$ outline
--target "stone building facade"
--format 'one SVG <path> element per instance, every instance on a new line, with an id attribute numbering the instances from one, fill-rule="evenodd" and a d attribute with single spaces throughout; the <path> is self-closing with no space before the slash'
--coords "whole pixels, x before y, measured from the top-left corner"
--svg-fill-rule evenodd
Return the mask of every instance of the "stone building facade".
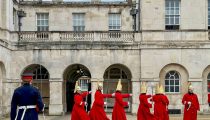
<path id="1" fill-rule="evenodd" d="M 131 106 L 125 110 L 136 114 L 139 102 L 138 98 L 140 91 L 140 82 L 145 80 L 148 84 L 148 92 L 154 95 L 154 86 L 158 83 L 163 84 L 170 102 L 169 108 L 172 114 L 182 112 L 183 108 L 181 101 L 182 97 L 187 91 L 187 85 L 190 81 L 194 87 L 199 99 L 201 107 L 201 112 L 207 112 L 208 108 L 207 97 L 210 80 L 210 50 L 208 26 L 208 0 L 192 0 L 188 1 L 180 0 L 145 0 L 133 1 L 117 0 L 114 2 L 107 2 L 103 0 L 83 0 L 78 2 L 61 0 L 44 1 L 34 0 L 1 0 L 0 3 L 0 100 L 0 115 L 8 114 L 10 110 L 10 102 L 14 89 L 21 85 L 21 74 L 28 72 L 34 73 L 34 85 L 39 88 L 46 106 L 46 111 L 51 115 L 61 115 L 72 110 L 73 92 L 75 81 L 79 80 L 83 90 L 96 90 L 98 80 L 104 83 L 104 93 L 110 93 L 114 92 L 118 79 L 122 79 L 124 93 L 132 93 L 133 97 L 126 100 L 131 102 Z M 109 112 L 113 105 L 113 99 L 106 99 L 108 105 L 105 109 Z M 131 14 L 132 9 L 137 9 L 136 21 Z M 89 103 L 93 102 L 93 96 L 88 98 Z M 135 23 L 137 31 L 132 28 Z M 23 13 L 27 13 L 25 17 Z"/>

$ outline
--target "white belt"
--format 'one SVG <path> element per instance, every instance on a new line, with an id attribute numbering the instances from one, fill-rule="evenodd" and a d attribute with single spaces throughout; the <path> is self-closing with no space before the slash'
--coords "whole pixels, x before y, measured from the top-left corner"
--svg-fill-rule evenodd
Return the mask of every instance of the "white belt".
<path id="1" fill-rule="evenodd" d="M 16 115 L 15 120 L 17 120 L 19 110 L 22 109 L 24 110 L 22 115 L 21 120 L 23 120 L 23 119 L 25 115 L 26 110 L 28 109 L 32 109 L 36 108 L 36 105 L 30 105 L 26 106 L 18 106 Z"/>

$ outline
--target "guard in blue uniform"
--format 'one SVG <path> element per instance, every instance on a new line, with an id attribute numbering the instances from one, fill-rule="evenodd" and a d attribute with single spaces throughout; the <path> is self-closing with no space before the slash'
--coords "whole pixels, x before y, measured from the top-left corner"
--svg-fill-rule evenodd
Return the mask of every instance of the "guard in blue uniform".
<path id="1" fill-rule="evenodd" d="M 37 88 L 36 88 L 31 85 L 33 78 L 33 74 L 24 74 L 23 76 L 22 74 L 23 85 L 15 90 L 12 98 L 11 105 L 11 112 L 10 114 L 11 120 L 38 120 L 38 112 L 43 110 L 44 105 L 42 101 L 42 99 L 39 92 Z"/>

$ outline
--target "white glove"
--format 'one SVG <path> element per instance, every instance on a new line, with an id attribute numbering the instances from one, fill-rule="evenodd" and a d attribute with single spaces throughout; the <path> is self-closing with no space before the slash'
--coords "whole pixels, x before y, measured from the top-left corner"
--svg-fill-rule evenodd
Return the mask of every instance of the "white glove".
<path id="1" fill-rule="evenodd" d="M 88 94 L 91 94 L 92 92 L 93 91 L 88 91 Z"/>
<path id="2" fill-rule="evenodd" d="M 108 102 L 104 102 L 104 105 L 108 104 L 106 103 Z"/>
<path id="3" fill-rule="evenodd" d="M 149 109 L 151 114 L 154 114 L 154 112 L 153 108 L 151 108 Z"/>
<path id="4" fill-rule="evenodd" d="M 87 103 L 87 102 L 84 102 L 85 106 L 89 105 Z"/>
<path id="5" fill-rule="evenodd" d="M 115 97 L 115 93 L 112 93 L 112 97 Z"/>
<path id="6" fill-rule="evenodd" d="M 191 103 L 192 102 L 188 101 L 188 104 L 191 105 Z"/>
<path id="7" fill-rule="evenodd" d="M 130 96 L 133 96 L 133 94 L 130 94 Z"/>
<path id="8" fill-rule="evenodd" d="M 130 104 L 130 102 L 128 102 L 128 107 Z"/>

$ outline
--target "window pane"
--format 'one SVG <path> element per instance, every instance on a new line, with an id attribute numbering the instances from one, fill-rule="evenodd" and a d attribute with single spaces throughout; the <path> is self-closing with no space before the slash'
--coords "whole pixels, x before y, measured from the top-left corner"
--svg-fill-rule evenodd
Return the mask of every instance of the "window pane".
<path id="1" fill-rule="evenodd" d="M 175 18 L 175 24 L 178 25 L 179 23 L 179 18 Z"/>
<path id="2" fill-rule="evenodd" d="M 210 79 L 210 74 L 209 72 L 207 79 Z"/>
<path id="3" fill-rule="evenodd" d="M 179 86 L 175 86 L 175 92 L 179 92 Z"/>
<path id="4" fill-rule="evenodd" d="M 169 80 L 165 80 L 165 85 L 169 85 Z"/>
<path id="5" fill-rule="evenodd" d="M 170 86 L 170 92 L 176 92 L 174 90 L 174 86 Z"/>
<path id="6" fill-rule="evenodd" d="M 165 92 L 169 92 L 169 86 L 165 86 Z"/>
<path id="7" fill-rule="evenodd" d="M 179 85 L 179 80 L 175 80 L 175 85 Z"/>
<path id="8" fill-rule="evenodd" d="M 210 72 L 207 77 L 207 89 L 209 93 L 210 91 Z"/>
<path id="9" fill-rule="evenodd" d="M 170 85 L 174 85 L 174 80 L 170 80 Z"/>

